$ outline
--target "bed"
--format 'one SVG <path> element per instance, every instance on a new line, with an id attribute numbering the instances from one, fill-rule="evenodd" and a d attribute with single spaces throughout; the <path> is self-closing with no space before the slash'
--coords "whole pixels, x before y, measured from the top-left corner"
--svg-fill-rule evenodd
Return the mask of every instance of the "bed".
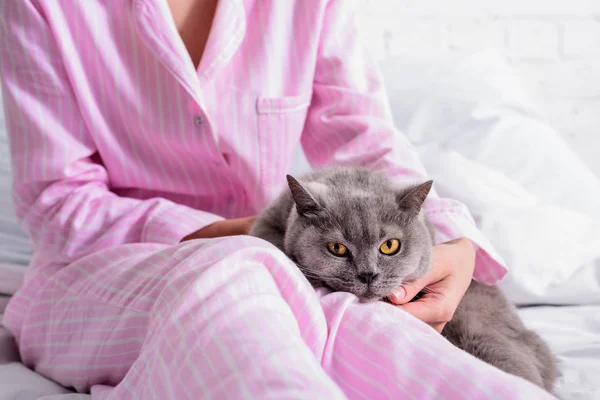
<path id="1" fill-rule="evenodd" d="M 561 399 L 585 400 L 600 399 L 600 244 L 600 181 L 541 116 L 521 82 L 501 56 L 492 51 L 472 53 L 392 59 L 386 60 L 382 66 L 395 123 L 415 145 L 440 194 L 463 201 L 470 209 L 478 226 L 492 242 L 510 267 L 510 273 L 500 286 L 517 307 L 526 325 L 540 333 L 559 358 L 562 370 L 557 392 Z M 5 134 L 0 119 L 0 315 L 11 294 L 19 285 L 31 254 L 27 240 L 13 215 L 9 192 L 8 152 Z M 0 400 L 53 399 L 87 399 L 88 395 L 72 393 L 20 364 L 17 348 L 9 333 L 0 326 Z M 300 150 L 292 173 L 300 173 L 309 168 Z"/>

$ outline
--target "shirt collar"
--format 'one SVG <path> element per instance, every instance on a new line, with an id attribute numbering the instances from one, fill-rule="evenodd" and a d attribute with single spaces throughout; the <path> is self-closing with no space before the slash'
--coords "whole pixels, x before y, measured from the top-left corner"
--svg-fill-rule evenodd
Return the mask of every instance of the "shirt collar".
<path id="1" fill-rule="evenodd" d="M 198 100 L 198 88 L 211 79 L 218 70 L 228 63 L 236 52 L 243 40 L 246 30 L 246 14 L 243 0 L 219 0 L 208 40 L 198 70 L 194 70 L 185 46 L 178 33 L 166 0 L 132 0 L 132 15 L 136 29 L 143 41 L 156 55 L 193 97 Z"/>

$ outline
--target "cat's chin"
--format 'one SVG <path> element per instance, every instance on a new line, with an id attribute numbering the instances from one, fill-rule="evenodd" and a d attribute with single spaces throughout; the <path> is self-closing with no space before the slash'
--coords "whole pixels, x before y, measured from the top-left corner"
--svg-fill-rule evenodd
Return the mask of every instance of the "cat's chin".
<path id="1" fill-rule="evenodd" d="M 347 292 L 353 294 L 358 297 L 359 301 L 362 303 L 371 303 L 387 299 L 387 296 L 374 292 L 371 288 L 367 288 L 359 292 L 349 289 L 350 288 L 335 287 L 321 280 L 308 279 L 315 289 L 321 287 L 325 288 L 334 292 Z"/>
<path id="2" fill-rule="evenodd" d="M 369 288 L 359 294 L 355 293 L 362 303 L 370 303 L 379 301 L 386 298 L 386 296 L 380 294 L 373 291 Z"/>
<path id="3" fill-rule="evenodd" d="M 360 303 L 374 303 L 381 300 L 383 299 L 380 297 L 371 297 L 367 298 L 361 297 L 359 296 Z"/>

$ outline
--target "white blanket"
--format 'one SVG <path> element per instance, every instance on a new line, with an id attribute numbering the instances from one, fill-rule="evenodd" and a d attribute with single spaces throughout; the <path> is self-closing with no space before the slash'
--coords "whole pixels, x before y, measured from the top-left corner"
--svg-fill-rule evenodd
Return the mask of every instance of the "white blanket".
<path id="1" fill-rule="evenodd" d="M 493 244 L 509 265 L 510 274 L 502 284 L 503 289 L 518 304 L 544 303 L 549 304 L 600 304 L 600 219 L 563 207 L 555 205 L 545 199 L 538 198 L 505 175 L 478 162 L 467 159 L 456 152 L 437 148 L 422 148 L 421 152 L 436 186 L 443 195 L 460 200 L 466 204 L 473 214 L 480 229 Z"/>
<path id="2" fill-rule="evenodd" d="M 459 200 L 468 206 L 480 228 L 508 264 L 510 273 L 501 286 L 513 301 L 520 304 L 600 304 L 600 181 L 569 147 L 558 132 L 542 118 L 522 83 L 502 57 L 492 50 L 470 54 L 390 59 L 382 65 L 396 125 L 417 147 L 426 169 L 434 180 L 434 186 L 441 195 Z"/>

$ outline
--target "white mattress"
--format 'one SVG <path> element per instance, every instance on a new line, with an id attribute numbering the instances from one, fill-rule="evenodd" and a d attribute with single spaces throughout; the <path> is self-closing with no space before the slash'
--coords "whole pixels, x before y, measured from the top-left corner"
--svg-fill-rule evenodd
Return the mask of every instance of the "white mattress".
<path id="1" fill-rule="evenodd" d="M 526 324 L 540 333 L 548 342 L 560 360 L 562 376 L 559 381 L 558 394 L 563 400 L 596 400 L 600 398 L 600 306 L 569 306 L 567 307 L 533 307 L 521 309 L 520 313 Z M 15 344 L 4 329 L 0 328 L 0 400 L 11 400 L 50 399 L 61 400 L 90 399 L 87 395 L 70 394 L 67 390 L 28 369 L 18 362 Z"/>

